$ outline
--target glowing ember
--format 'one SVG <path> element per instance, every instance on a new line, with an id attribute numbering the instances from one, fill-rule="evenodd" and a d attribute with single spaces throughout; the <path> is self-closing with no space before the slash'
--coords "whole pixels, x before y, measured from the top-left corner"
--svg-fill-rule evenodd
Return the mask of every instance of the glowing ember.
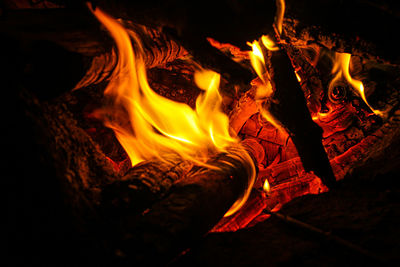
<path id="1" fill-rule="evenodd" d="M 238 137 L 231 135 L 229 128 L 229 119 L 221 110 L 222 98 L 218 91 L 220 79 L 220 75 L 211 71 L 201 70 L 194 75 L 198 87 L 206 91 L 197 98 L 195 110 L 185 104 L 173 101 L 156 94 L 150 87 L 147 80 L 145 66 L 143 60 L 143 49 L 139 38 L 132 32 L 128 32 L 120 23 L 97 8 L 92 11 L 97 18 L 108 30 L 116 42 L 119 55 L 119 62 L 110 82 L 105 91 L 105 95 L 113 99 L 115 107 L 109 114 L 111 118 L 106 119 L 106 125 L 113 129 L 119 141 L 127 153 L 133 165 L 145 160 L 157 158 L 162 159 L 167 153 L 177 153 L 182 159 L 192 161 L 198 164 L 205 165 L 210 168 L 217 168 L 206 164 L 207 160 L 213 155 L 220 152 L 227 152 L 227 149 L 233 146 L 239 151 L 234 154 L 249 168 L 249 179 L 247 191 L 231 208 L 226 215 L 231 215 L 241 207 L 247 199 L 255 179 L 255 168 L 252 160 L 248 153 L 240 146 Z M 128 124 L 115 115 L 116 111 L 122 108 L 128 116 Z M 134 42 L 134 50 L 131 43 L 131 38 Z"/>
<path id="2" fill-rule="evenodd" d="M 371 107 L 367 100 L 365 95 L 363 83 L 360 81 L 352 78 L 349 72 L 350 64 L 351 54 L 345 53 L 336 53 L 335 56 L 334 65 L 332 70 L 332 74 L 336 74 L 332 80 L 329 85 L 329 89 L 331 92 L 336 82 L 337 82 L 344 78 L 358 93 L 363 100 L 371 110 L 377 115 L 383 116 L 383 112 L 382 112 Z"/>

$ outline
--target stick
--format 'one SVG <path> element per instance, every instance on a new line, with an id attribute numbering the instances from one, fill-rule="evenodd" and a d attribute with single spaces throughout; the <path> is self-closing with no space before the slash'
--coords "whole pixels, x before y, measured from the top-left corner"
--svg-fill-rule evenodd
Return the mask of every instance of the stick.
<path id="1" fill-rule="evenodd" d="M 331 242 L 333 242 L 347 249 L 360 255 L 370 259 L 378 263 L 384 264 L 386 261 L 373 253 L 349 241 L 332 234 L 331 232 L 325 231 L 307 223 L 301 221 L 290 216 L 283 214 L 279 212 L 273 212 L 268 209 L 264 209 L 263 212 L 270 215 L 275 217 L 284 222 L 288 224 L 310 232 L 315 234 L 322 239 Z"/>

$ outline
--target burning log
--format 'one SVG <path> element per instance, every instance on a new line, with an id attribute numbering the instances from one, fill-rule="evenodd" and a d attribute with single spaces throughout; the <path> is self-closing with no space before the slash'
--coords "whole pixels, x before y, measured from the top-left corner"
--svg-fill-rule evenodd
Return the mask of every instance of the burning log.
<path id="1" fill-rule="evenodd" d="M 154 204 L 149 210 L 144 212 L 138 222 L 129 220 L 131 215 L 120 218 L 125 228 L 125 234 L 119 248 L 126 257 L 127 261 L 144 264 L 166 264 L 180 253 L 194 244 L 214 226 L 234 203 L 246 190 L 249 180 L 249 168 L 241 159 L 240 155 L 231 152 L 226 154 L 221 154 L 212 159 L 207 163 L 212 167 L 199 166 L 195 167 L 171 187 L 169 192 L 161 201 Z"/>
<path id="2" fill-rule="evenodd" d="M 53 167 L 55 172 L 50 175 L 60 183 L 61 192 L 71 214 L 75 229 L 87 234 L 94 240 L 117 242 L 116 246 L 127 256 L 126 260 L 143 263 L 155 262 L 166 263 L 191 246 L 214 226 L 248 187 L 249 177 L 248 166 L 241 160 L 242 156 L 235 151 L 219 155 L 207 162 L 207 166 L 194 167 L 186 162 L 169 155 L 167 161 L 150 161 L 137 165 L 121 178 L 116 174 L 108 160 L 98 147 L 78 125 L 66 105 L 41 104 L 29 92 L 21 100 L 26 104 L 24 111 L 28 112 L 28 119 L 33 122 L 32 128 L 24 129 L 35 133 L 36 141 L 43 143 L 40 156 L 46 159 L 45 166 Z M 104 228 L 98 226 L 113 221 Z M 116 241 L 116 235 L 122 235 L 121 239 Z M 111 241 L 107 238 L 111 235 Z"/>
<path id="3" fill-rule="evenodd" d="M 266 65 L 271 78 L 271 83 L 274 93 L 267 101 L 263 103 L 264 108 L 270 112 L 283 126 L 288 132 L 295 145 L 300 156 L 305 170 L 308 171 L 314 171 L 328 187 L 332 187 L 335 181 L 334 175 L 322 143 L 322 130 L 312 119 L 307 106 L 302 89 L 296 77 L 290 60 L 284 50 L 273 52 L 267 51 Z"/>
<path id="4" fill-rule="evenodd" d="M 183 161 L 175 155 L 170 154 L 162 161 L 157 159 L 140 163 L 131 169 L 120 179 L 104 187 L 102 191 L 102 212 L 107 217 L 113 213 L 117 219 L 121 214 L 132 216 L 140 214 L 152 206 L 155 202 L 159 201 L 169 193 L 171 186 L 186 176 L 193 164 L 187 161 Z"/>

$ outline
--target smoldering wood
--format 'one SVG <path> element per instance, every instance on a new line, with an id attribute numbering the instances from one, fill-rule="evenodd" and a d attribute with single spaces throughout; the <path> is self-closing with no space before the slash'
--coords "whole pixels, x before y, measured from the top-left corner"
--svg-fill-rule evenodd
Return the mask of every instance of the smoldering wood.
<path id="1" fill-rule="evenodd" d="M 280 50 L 275 52 L 267 51 L 266 66 L 270 75 L 273 94 L 263 103 L 263 107 L 271 113 L 287 131 L 296 147 L 302 161 L 304 168 L 307 172 L 312 171 L 321 178 L 328 187 L 332 187 L 336 181 L 326 153 L 322 144 L 322 129 L 313 121 L 309 112 L 303 92 L 296 76 L 290 60 L 284 50 Z"/>

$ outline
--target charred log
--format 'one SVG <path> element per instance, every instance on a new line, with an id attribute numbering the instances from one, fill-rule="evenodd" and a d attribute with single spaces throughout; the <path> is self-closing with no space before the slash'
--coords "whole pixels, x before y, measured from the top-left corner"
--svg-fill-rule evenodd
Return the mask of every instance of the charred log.
<path id="1" fill-rule="evenodd" d="M 321 178 L 324 183 L 329 187 L 333 186 L 335 179 L 332 169 L 322 143 L 322 129 L 313 121 L 309 112 L 303 92 L 299 83 L 296 78 L 290 59 L 284 51 L 281 50 L 276 52 L 268 52 L 266 63 L 271 79 L 271 83 L 274 91 L 273 95 L 262 105 L 284 126 L 294 143 L 301 158 L 305 171 L 312 171 Z"/>
<path id="2" fill-rule="evenodd" d="M 122 217 L 125 233 L 118 247 L 125 257 L 125 261 L 144 264 L 165 264 L 193 245 L 217 223 L 232 205 L 243 193 L 247 187 L 248 179 L 247 167 L 242 162 L 228 154 L 223 154 L 208 162 L 219 170 L 206 167 L 194 167 L 184 178 L 174 184 L 164 199 L 154 205 L 137 221 L 132 221 L 131 216 Z"/>
<path id="3" fill-rule="evenodd" d="M 120 179 L 104 187 L 102 191 L 102 205 L 101 209 L 103 214 L 107 217 L 116 218 L 120 216 L 130 216 L 139 215 L 158 201 L 164 198 L 168 193 L 170 189 L 175 183 L 184 178 L 193 165 L 187 161 L 183 161 L 175 155 L 171 154 L 163 161 L 157 160 L 142 162 L 131 169 Z"/>

